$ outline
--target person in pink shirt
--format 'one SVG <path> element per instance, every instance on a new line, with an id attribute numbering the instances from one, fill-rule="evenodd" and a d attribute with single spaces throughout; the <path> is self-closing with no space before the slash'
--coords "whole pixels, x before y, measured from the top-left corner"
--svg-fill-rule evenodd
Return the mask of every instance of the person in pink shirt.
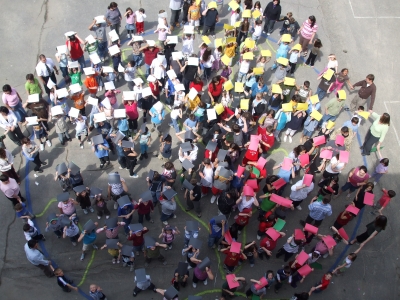
<path id="1" fill-rule="evenodd" d="M 24 122 L 27 115 L 23 107 L 22 106 L 22 101 L 20 96 L 17 91 L 8 84 L 3 85 L 3 91 L 2 98 L 3 102 L 8 109 L 12 111 L 13 111 L 17 118 L 18 122 Z"/>
<path id="2" fill-rule="evenodd" d="M 306 21 L 305 20 L 301 27 L 298 31 L 298 33 L 300 37 L 299 43 L 301 43 L 303 56 L 307 56 L 308 52 L 308 45 L 311 44 L 312 46 L 314 38 L 318 28 L 318 25 L 316 24 L 316 20 L 315 16 L 311 15 Z"/>
<path id="3" fill-rule="evenodd" d="M 126 19 L 126 23 L 125 28 L 127 32 L 127 36 L 128 38 L 132 38 L 132 35 L 135 33 L 136 29 L 135 22 L 136 24 L 136 16 L 132 9 L 129 7 L 128 7 L 124 16 Z"/>
<path id="4" fill-rule="evenodd" d="M 68 199 L 64 201 L 60 201 L 58 204 L 58 206 L 60 213 L 69 217 L 76 213 L 76 210 L 75 205 L 79 205 L 79 203 L 73 199 L 71 198 Z M 76 223 L 78 222 L 78 218 L 76 217 L 75 216 L 72 220 Z"/>
<path id="5" fill-rule="evenodd" d="M 127 117 L 128 117 L 129 129 L 132 131 L 136 132 L 138 127 L 138 123 L 137 121 L 139 116 L 137 108 L 137 101 L 132 100 L 128 100 L 128 101 L 123 100 L 123 104 L 125 108 Z"/>
<path id="6" fill-rule="evenodd" d="M 15 179 L 11 178 L 5 174 L 1 174 L 3 175 L 0 175 L 0 188 L 1 190 L 7 198 L 8 199 L 12 202 L 13 206 L 14 207 L 17 203 L 21 203 L 26 201 L 22 196 L 20 192 L 20 188 L 18 183 L 17 183 Z"/>
<path id="7" fill-rule="evenodd" d="M 351 193 L 354 192 L 354 191 L 367 183 L 370 177 L 371 176 L 367 173 L 367 169 L 365 166 L 361 166 L 355 168 L 351 170 L 348 176 L 346 184 L 342 186 L 342 187 L 339 192 L 339 193 L 335 198 L 339 197 L 344 191 L 349 190 L 348 195 L 347 193 L 347 198 L 349 198 Z"/>
<path id="8" fill-rule="evenodd" d="M 110 90 L 105 93 L 105 97 L 107 97 L 109 99 L 111 106 L 115 109 L 119 108 L 118 107 L 117 99 L 116 95 L 122 92 L 119 90 L 113 89 L 115 90 Z"/>

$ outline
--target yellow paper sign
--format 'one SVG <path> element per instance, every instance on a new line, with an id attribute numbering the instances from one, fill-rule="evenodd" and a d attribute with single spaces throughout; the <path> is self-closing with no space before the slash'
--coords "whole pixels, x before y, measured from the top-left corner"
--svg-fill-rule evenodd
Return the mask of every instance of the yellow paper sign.
<path id="1" fill-rule="evenodd" d="M 227 55 L 223 55 L 221 58 L 222 63 L 227 66 L 230 66 L 231 64 L 231 57 L 230 59 Z"/>
<path id="2" fill-rule="evenodd" d="M 344 90 L 339 90 L 337 93 L 339 97 L 340 100 L 345 100 L 347 98 L 346 93 Z"/>
<path id="3" fill-rule="evenodd" d="M 291 39 L 291 35 L 289 34 L 283 34 L 281 38 L 281 41 L 284 42 L 290 43 L 292 38 Z"/>
<path id="4" fill-rule="evenodd" d="M 235 92 L 241 93 L 244 92 L 244 83 L 239 82 L 235 82 Z"/>
<path id="5" fill-rule="evenodd" d="M 314 95 L 310 97 L 310 100 L 312 104 L 316 104 L 316 103 L 320 102 L 318 96 L 319 95 Z"/>
<path id="6" fill-rule="evenodd" d="M 202 38 L 203 42 L 207 44 L 207 45 L 211 44 L 211 41 L 208 36 L 202 36 Z"/>
<path id="7" fill-rule="evenodd" d="M 216 9 L 217 7 L 217 6 L 216 2 L 213 1 L 209 3 L 208 6 L 209 9 L 213 8 Z"/>
<path id="8" fill-rule="evenodd" d="M 303 111 L 306 111 L 308 108 L 308 104 L 306 103 L 298 103 L 296 107 L 296 110 L 301 111 L 299 110 Z"/>
<path id="9" fill-rule="evenodd" d="M 272 94 L 281 94 L 282 92 L 282 91 L 281 87 L 277 84 L 272 84 L 272 86 L 271 90 Z"/>
<path id="10" fill-rule="evenodd" d="M 230 37 L 226 39 L 226 43 L 228 44 L 236 42 L 236 38 L 234 37 Z"/>
<path id="11" fill-rule="evenodd" d="M 254 12 L 253 10 L 252 16 L 255 20 L 256 19 L 260 17 L 261 15 L 260 11 L 256 10 Z"/>
<path id="12" fill-rule="evenodd" d="M 245 41 L 245 47 L 250 48 L 248 49 L 253 49 L 255 46 L 255 41 L 249 38 L 248 37 Z"/>
<path id="13" fill-rule="evenodd" d="M 235 27 L 228 24 L 224 24 L 224 29 L 227 30 L 233 30 L 234 28 Z"/>
<path id="14" fill-rule="evenodd" d="M 331 69 L 329 69 L 324 73 L 323 78 L 324 78 L 329 81 L 329 79 L 330 81 L 332 77 L 334 73 L 335 72 Z"/>
<path id="15" fill-rule="evenodd" d="M 254 55 L 253 52 L 247 52 L 243 54 L 243 59 L 248 60 L 252 60 L 254 59 Z"/>
<path id="16" fill-rule="evenodd" d="M 287 66 L 289 61 L 287 58 L 280 57 L 277 59 L 277 63 L 283 65 L 283 66 Z"/>
<path id="17" fill-rule="evenodd" d="M 310 113 L 310 117 L 314 118 L 315 120 L 320 121 L 322 118 L 322 114 L 317 111 L 318 110 L 313 110 L 311 114 Z"/>
<path id="18" fill-rule="evenodd" d="M 234 26 L 235 27 L 237 28 L 241 26 L 241 21 L 237 21 Z"/>
<path id="19" fill-rule="evenodd" d="M 233 84 L 231 80 L 229 80 L 225 82 L 223 86 L 226 91 L 228 91 L 234 88 Z"/>
<path id="20" fill-rule="evenodd" d="M 297 45 L 293 46 L 292 50 L 296 50 L 301 51 L 302 48 L 300 44 L 295 44 Z"/>
<path id="21" fill-rule="evenodd" d="M 222 46 L 222 38 L 217 38 L 219 39 L 215 39 L 214 43 L 215 41 L 215 48 L 217 48 L 221 46 Z"/>
<path id="22" fill-rule="evenodd" d="M 223 111 L 224 113 L 224 108 L 222 104 L 221 103 L 217 103 L 214 107 L 215 110 L 218 115 L 220 115 Z"/>
<path id="23" fill-rule="evenodd" d="M 242 14 L 242 18 L 250 18 L 251 16 L 251 10 L 244 10 Z"/>
<path id="24" fill-rule="evenodd" d="M 293 107 L 292 107 L 291 103 L 284 103 L 286 104 L 282 104 L 282 110 L 285 112 L 291 112 L 293 111 Z"/>
<path id="25" fill-rule="evenodd" d="M 239 4 L 234 0 L 230 2 L 228 3 L 230 4 L 228 4 L 230 8 L 234 11 L 235 11 L 239 8 Z"/>
<path id="26" fill-rule="evenodd" d="M 254 75 L 260 75 L 264 73 L 264 69 L 261 67 L 259 68 L 253 68 L 253 71 Z"/>
<path id="27" fill-rule="evenodd" d="M 196 0 L 196 5 L 198 5 L 199 7 L 201 0 Z"/>
<path id="28" fill-rule="evenodd" d="M 329 120 L 326 126 L 326 129 L 330 130 L 331 129 L 334 127 L 335 123 L 336 122 L 334 122 L 330 120 Z"/>
<path id="29" fill-rule="evenodd" d="M 357 114 L 365 119 L 368 119 L 370 114 L 369 112 L 363 111 L 358 111 Z"/>
<path id="30" fill-rule="evenodd" d="M 271 57 L 272 55 L 271 51 L 269 50 L 262 50 L 261 52 L 261 56 L 266 57 Z"/>
<path id="31" fill-rule="evenodd" d="M 242 99 L 240 102 L 240 108 L 243 110 L 248 110 L 249 108 L 249 101 L 251 100 L 247 99 Z"/>
<path id="32" fill-rule="evenodd" d="M 290 86 L 294 86 L 296 83 L 295 78 L 285 77 L 284 80 L 284 85 Z"/>

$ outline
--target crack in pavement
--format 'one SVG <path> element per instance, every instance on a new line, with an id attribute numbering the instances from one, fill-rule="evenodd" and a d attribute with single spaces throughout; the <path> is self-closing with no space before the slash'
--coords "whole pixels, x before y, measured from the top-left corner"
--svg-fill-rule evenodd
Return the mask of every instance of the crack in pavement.
<path id="1" fill-rule="evenodd" d="M 40 54 L 40 50 L 41 40 L 43 32 L 44 26 L 46 24 L 48 16 L 48 0 L 44 0 L 43 4 L 42 5 L 39 14 L 40 17 L 44 7 L 44 16 L 42 25 L 40 29 L 40 32 L 37 45 L 38 52 L 37 53 L 36 58 L 38 58 Z M 35 64 L 36 66 L 36 63 Z"/>
<path id="2" fill-rule="evenodd" d="M 14 213 L 14 217 L 12 221 L 8 224 L 5 239 L 5 246 L 3 260 L 3 265 L 0 271 L 0 286 L 2 282 L 2 279 L 1 281 L 2 276 L 5 266 L 7 254 L 8 245 L 8 241 L 10 229 L 11 225 L 14 224 L 14 223 L 16 219 L 16 215 Z"/>

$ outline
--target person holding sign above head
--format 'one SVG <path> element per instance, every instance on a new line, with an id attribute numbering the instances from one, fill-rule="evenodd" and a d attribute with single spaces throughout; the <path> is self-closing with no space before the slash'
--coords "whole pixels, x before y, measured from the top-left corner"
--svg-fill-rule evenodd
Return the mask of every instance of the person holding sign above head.
<path id="1" fill-rule="evenodd" d="M 197 265 L 193 272 L 193 288 L 196 288 L 199 281 L 202 281 L 206 286 L 208 283 L 208 279 L 213 280 L 214 280 L 214 275 L 210 267 L 211 263 L 210 259 L 207 257 L 202 260 L 202 262 Z"/>

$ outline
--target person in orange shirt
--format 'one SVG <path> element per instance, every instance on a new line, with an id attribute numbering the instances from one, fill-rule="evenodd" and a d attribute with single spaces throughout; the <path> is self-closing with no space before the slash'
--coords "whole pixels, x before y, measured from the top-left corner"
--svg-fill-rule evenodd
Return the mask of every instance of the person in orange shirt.
<path id="1" fill-rule="evenodd" d="M 96 74 L 87 75 L 85 80 L 84 83 L 89 92 L 91 97 L 96 97 L 96 96 L 98 89 L 98 84 L 96 78 L 98 75 L 98 73 L 94 73 Z"/>
<path id="2" fill-rule="evenodd" d="M 85 109 L 86 103 L 84 99 L 84 93 L 85 92 L 81 91 L 77 93 L 74 93 L 71 97 L 71 99 L 74 103 L 75 108 L 80 110 L 80 114 L 83 116 L 86 116 Z"/>

